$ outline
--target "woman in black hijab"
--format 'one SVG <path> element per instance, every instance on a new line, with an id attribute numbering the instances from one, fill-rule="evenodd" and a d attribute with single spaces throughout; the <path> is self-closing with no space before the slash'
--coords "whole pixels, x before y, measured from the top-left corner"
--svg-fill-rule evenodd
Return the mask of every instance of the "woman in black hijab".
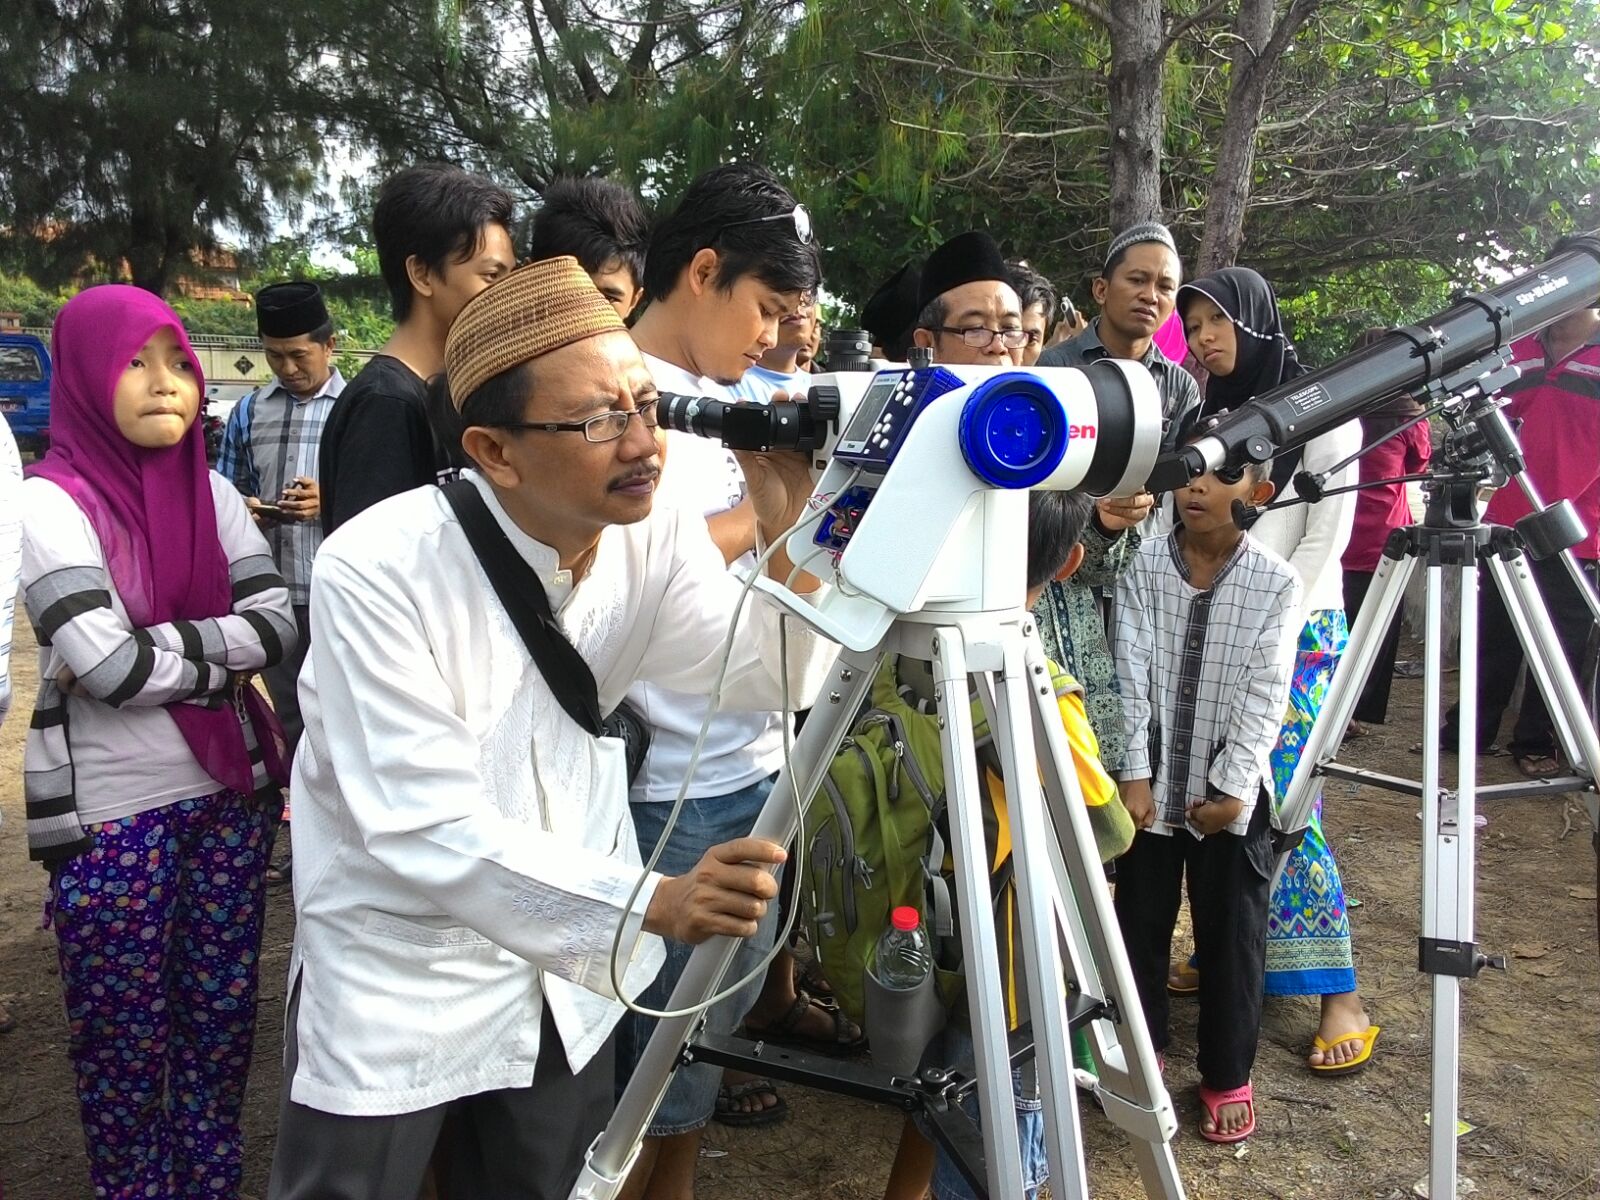
<path id="1" fill-rule="evenodd" d="M 1378 1027 L 1369 1023 L 1357 992 L 1345 899 L 1336 861 L 1321 829 L 1321 797 L 1319 793 L 1305 839 L 1291 855 L 1275 889 L 1269 911 L 1266 989 L 1268 995 L 1320 995 L 1321 1017 L 1307 1065 L 1317 1074 L 1341 1074 L 1360 1069 L 1369 1060 Z M 1344 495 L 1264 512 L 1251 527 L 1251 537 L 1289 562 L 1301 577 L 1305 623 L 1300 635 L 1286 718 L 1270 760 L 1276 802 L 1281 805 L 1347 639 L 1341 559 L 1350 538 L 1354 516 L 1354 496 Z M 1176 300 L 1191 351 L 1210 374 L 1200 414 L 1231 410 L 1306 373 L 1283 327 L 1272 287 L 1254 270 L 1232 266 L 1181 286 Z M 1360 428 L 1352 422 L 1274 458 L 1271 476 L 1277 498 L 1295 499 L 1299 471 L 1325 475 L 1330 490 L 1356 483 L 1357 466 L 1332 469 L 1360 448 Z M 1186 982 L 1180 969 L 1172 980 L 1181 989 Z"/>
<path id="2" fill-rule="evenodd" d="M 1209 375 L 1196 421 L 1235 408 L 1307 372 L 1283 328 L 1275 295 L 1266 280 L 1252 268 L 1228 267 L 1185 284 L 1179 290 L 1177 305 L 1192 352 Z M 1300 450 L 1286 452 L 1274 460 L 1272 478 L 1277 496 L 1285 495 L 1302 459 Z"/>

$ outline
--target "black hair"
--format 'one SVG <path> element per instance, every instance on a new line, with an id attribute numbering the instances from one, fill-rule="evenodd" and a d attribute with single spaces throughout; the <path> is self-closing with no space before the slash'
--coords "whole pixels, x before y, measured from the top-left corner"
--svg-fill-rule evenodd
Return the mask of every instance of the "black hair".
<path id="1" fill-rule="evenodd" d="M 594 275 L 617 263 L 629 270 L 637 281 L 642 281 L 650 231 L 648 218 L 637 196 L 626 188 L 602 177 L 557 179 L 544 191 L 542 204 L 531 219 L 526 255 L 531 262 L 567 255 L 576 257 L 585 272 Z"/>
<path id="2" fill-rule="evenodd" d="M 316 327 L 303 335 L 310 341 L 325 346 L 330 342 L 336 331 L 332 318 L 330 317 Z"/>
<path id="3" fill-rule="evenodd" d="M 459 411 L 451 398 L 446 372 L 441 372 L 428 380 L 427 413 L 436 441 L 449 452 L 457 465 L 471 465 L 461 446 L 463 433 L 470 426 L 499 426 L 519 422 L 525 418 L 527 404 L 532 394 L 531 360 L 526 360 L 490 377 L 469 395 Z"/>
<path id="4" fill-rule="evenodd" d="M 744 276 L 752 276 L 776 292 L 816 292 L 822 279 L 816 242 L 802 244 L 792 223 L 783 218 L 796 207 L 795 198 L 770 170 L 753 164 L 737 162 L 715 167 L 693 180 L 673 211 L 657 223 L 650 238 L 643 279 L 646 300 L 655 301 L 667 297 L 677 285 L 679 277 L 700 250 L 714 247 L 719 257 L 715 286 L 726 294 Z"/>
<path id="5" fill-rule="evenodd" d="M 1036 306 L 1042 307 L 1046 322 L 1045 336 L 1048 337 L 1058 316 L 1058 295 L 1054 287 L 1047 278 L 1024 261 L 1007 262 L 1008 281 L 1018 296 L 1024 313 L 1029 309 Z"/>
<path id="6" fill-rule="evenodd" d="M 406 264 L 413 255 L 432 272 L 441 272 L 449 259 L 460 263 L 477 253 L 482 244 L 484 227 L 495 224 L 510 229 L 514 205 L 512 195 L 491 180 L 449 164 L 431 163 L 408 168 L 387 179 L 380 189 L 373 216 L 373 233 L 382 276 L 390 295 L 392 314 L 398 323 L 409 317 L 415 299 Z"/>
<path id="7" fill-rule="evenodd" d="M 1029 495 L 1027 586 L 1030 591 L 1052 580 L 1067 561 L 1074 547 L 1079 544 L 1092 514 L 1093 499 L 1085 493 L 1074 491 L 1033 491 Z"/>
<path id="8" fill-rule="evenodd" d="M 913 329 L 938 330 L 946 324 L 949 309 L 942 293 L 928 301 L 919 314 Z"/>

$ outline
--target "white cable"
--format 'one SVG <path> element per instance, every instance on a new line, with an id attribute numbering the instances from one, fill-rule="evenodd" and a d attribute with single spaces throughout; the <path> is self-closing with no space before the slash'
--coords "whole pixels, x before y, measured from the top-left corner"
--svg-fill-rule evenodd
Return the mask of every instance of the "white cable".
<path id="1" fill-rule="evenodd" d="M 740 618 L 751 591 L 768 562 L 791 537 L 818 522 L 832 509 L 833 500 L 853 486 L 863 472 L 859 466 L 838 492 L 812 500 L 813 510 L 798 520 L 758 556 L 742 587 L 725 637 L 711 703 L 703 719 L 673 807 L 655 847 L 627 899 L 623 912 L 632 912 L 640 894 L 660 858 L 677 823 L 709 731 L 711 721 L 718 711 Z M 697 1004 L 681 1010 L 654 1010 L 626 997 L 619 973 L 624 922 L 620 923 L 612 941 L 608 965 L 613 992 L 629 1011 L 660 1020 L 696 1016 L 762 977 L 786 944 L 788 930 L 792 928 L 794 916 L 792 911 L 783 936 L 775 939 L 774 945 L 751 972 Z M 792 726 L 788 680 L 786 614 L 779 614 L 781 696 L 784 716 L 784 773 L 790 780 L 797 815 L 803 815 L 803 804 L 791 768 Z M 804 867 L 804 837 L 797 837 L 793 868 L 798 888 Z M 824 552 L 819 550 L 804 559 L 806 564 Z M 798 565 L 788 578 L 790 583 L 801 570 Z"/>

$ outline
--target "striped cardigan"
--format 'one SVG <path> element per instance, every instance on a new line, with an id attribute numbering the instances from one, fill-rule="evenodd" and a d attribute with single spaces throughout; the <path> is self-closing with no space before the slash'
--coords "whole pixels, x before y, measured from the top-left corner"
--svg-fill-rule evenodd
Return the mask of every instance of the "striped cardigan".
<path id="1" fill-rule="evenodd" d="M 216 708 L 231 703 L 241 720 L 258 790 L 272 787 L 241 698 L 249 674 L 280 662 L 298 637 L 286 586 L 238 494 L 218 475 L 211 478 L 221 544 L 228 558 L 233 602 L 229 615 L 193 621 L 180 620 L 142 628 L 132 628 L 109 576 L 101 548 L 86 517 L 67 494 L 47 479 L 26 480 L 22 583 L 24 602 L 40 646 L 39 688 L 24 755 L 25 795 L 30 857 L 51 862 L 83 852 L 91 843 L 85 825 L 116 819 L 215 790 L 164 709 L 178 703 Z M 75 724 L 77 741 L 93 741 L 96 767 L 86 770 L 74 762 Z M 70 695 L 61 688 L 63 674 L 77 680 Z"/>

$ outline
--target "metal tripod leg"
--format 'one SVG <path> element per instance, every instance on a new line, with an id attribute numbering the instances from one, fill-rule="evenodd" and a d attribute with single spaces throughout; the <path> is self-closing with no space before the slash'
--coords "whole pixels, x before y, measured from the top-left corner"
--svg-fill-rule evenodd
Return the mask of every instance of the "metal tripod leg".
<path id="1" fill-rule="evenodd" d="M 1057 935 L 1056 898 L 1060 893 L 1047 848 L 1055 836 L 1044 807 L 1037 768 L 1027 670 L 1021 628 L 1013 623 L 1003 628 L 1003 669 L 993 696 L 984 695 L 1005 781 L 1017 899 L 1027 968 L 1028 1000 L 1045 1125 L 1052 1195 L 1086 1199 L 1089 1195 L 1082 1134 L 1072 1067 L 1071 1037 L 1065 1001 L 1065 971 Z"/>
<path id="2" fill-rule="evenodd" d="M 1275 827 L 1290 834 L 1306 829 L 1323 785 L 1322 768 L 1335 757 L 1381 650 L 1384 636 L 1397 616 L 1417 560 L 1411 557 L 1392 558 L 1386 554 L 1380 561 L 1343 655 L 1340 659 L 1285 796 L 1275 816 Z M 1289 849 L 1278 855 L 1272 888 L 1276 888 L 1289 856 Z"/>
<path id="3" fill-rule="evenodd" d="M 1519 555 L 1509 560 L 1491 556 L 1486 565 L 1501 596 L 1525 652 L 1531 684 L 1536 685 L 1545 700 L 1560 745 L 1576 775 L 1593 782 L 1600 765 L 1600 742 L 1574 673 L 1558 640 L 1553 636 L 1546 608 L 1525 557 Z M 1591 788 L 1581 793 L 1593 828 L 1600 830 L 1600 795 Z M 1579 574 L 1578 579 L 1586 590 L 1588 585 Z"/>
<path id="4" fill-rule="evenodd" d="M 1185 1193 L 1170 1142 L 1177 1130 L 1177 1118 L 1161 1077 L 1117 921 L 1046 661 L 1030 621 L 1024 625 L 1024 666 L 1051 834 L 1044 839 L 1056 878 L 1056 911 L 1073 977 L 1087 991 L 1106 1000 L 1114 1015 L 1111 1020 L 1094 1021 L 1089 1028 L 1100 1077 L 1097 1092 L 1108 1118 L 1128 1134 L 1147 1197 L 1164 1200 L 1183 1200 Z"/>
<path id="5" fill-rule="evenodd" d="M 1446 574 L 1454 577 L 1460 589 L 1461 627 L 1458 655 L 1459 673 L 1457 775 L 1455 792 L 1443 787 L 1440 780 L 1444 652 L 1441 637 L 1428 638 L 1424 658 L 1424 753 L 1422 777 L 1422 935 L 1419 945 L 1419 968 L 1432 975 L 1432 1040 L 1429 1192 L 1442 1200 L 1457 1195 L 1456 1131 L 1459 1111 L 1460 981 L 1477 968 L 1461 961 L 1474 944 L 1474 876 L 1477 727 L 1477 664 L 1478 602 L 1474 562 L 1447 566 L 1432 561 L 1427 568 L 1427 629 L 1441 630 Z"/>
<path id="6" fill-rule="evenodd" d="M 790 768 L 780 775 L 753 829 L 753 834 L 787 846 L 796 832 L 795 787 L 803 802 L 815 795 L 841 741 L 846 736 L 873 679 L 883 652 L 877 647 L 869 652 L 842 652 L 827 690 L 814 708 L 792 751 Z M 660 1020 L 609 1122 L 591 1148 L 571 1195 L 576 1200 L 604 1200 L 618 1195 L 637 1154 L 644 1133 L 665 1094 L 683 1048 L 701 1022 L 696 1016 Z M 701 1003 L 718 989 L 737 953 L 738 939 L 717 936 L 695 948 L 666 1007 L 679 1010 Z"/>
<path id="7" fill-rule="evenodd" d="M 1021 1200 L 1025 1193 L 1011 1079 L 1005 1002 L 998 970 L 999 957 L 980 804 L 982 795 L 969 696 L 969 674 L 973 667 L 992 670 L 1001 665 L 994 646 L 985 660 L 969 665 L 968 647 L 960 629 L 940 626 L 933 634 L 932 661 L 943 752 L 952 855 L 956 867 L 957 907 L 961 924 L 963 954 L 989 1190 L 991 1200 Z"/>

